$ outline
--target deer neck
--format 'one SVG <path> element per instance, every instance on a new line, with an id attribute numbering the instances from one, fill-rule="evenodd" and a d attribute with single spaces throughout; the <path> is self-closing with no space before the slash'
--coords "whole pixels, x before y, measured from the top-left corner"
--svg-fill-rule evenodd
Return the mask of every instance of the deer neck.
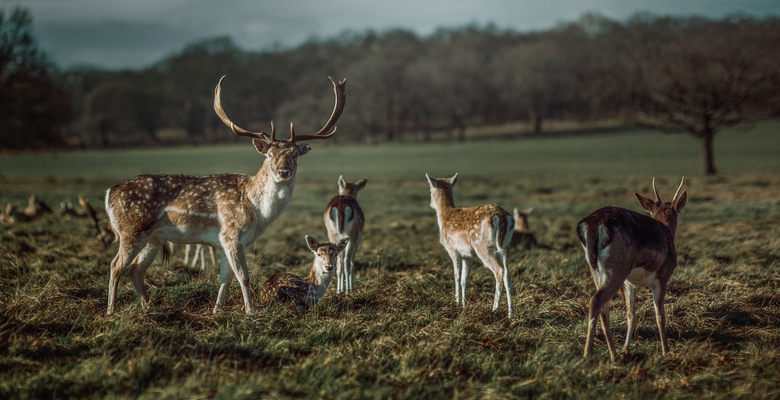
<path id="1" fill-rule="evenodd" d="M 517 231 L 519 232 L 526 233 L 530 232 L 530 229 L 528 223 L 527 218 L 523 216 L 521 216 L 519 220 L 515 222 L 519 225 L 517 225 Z"/>
<path id="2" fill-rule="evenodd" d="M 444 221 L 447 220 L 450 213 L 455 208 L 454 203 L 453 194 L 451 190 L 439 190 L 438 194 L 432 198 L 432 205 L 435 210 L 437 214 L 437 218 L 439 225 L 441 231 Z"/>
<path id="3" fill-rule="evenodd" d="M 266 220 L 275 220 L 284 210 L 292 197 L 293 191 L 295 184 L 295 173 L 289 181 L 277 182 L 274 178 L 269 163 L 263 163 L 262 167 L 256 175 L 252 177 L 248 194 L 249 199 L 253 204 L 258 213 Z"/>
<path id="4" fill-rule="evenodd" d="M 315 287 L 315 294 L 316 300 L 319 300 L 324 294 L 333 276 L 333 273 L 326 274 L 322 275 L 318 274 L 316 266 L 314 266 L 311 271 L 309 275 L 304 279 Z"/>

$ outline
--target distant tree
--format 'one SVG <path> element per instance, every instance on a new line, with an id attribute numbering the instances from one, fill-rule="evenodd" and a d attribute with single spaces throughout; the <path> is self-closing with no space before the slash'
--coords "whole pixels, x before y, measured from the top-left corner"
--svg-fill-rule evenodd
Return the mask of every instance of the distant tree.
<path id="1" fill-rule="evenodd" d="M 670 21 L 670 26 L 658 29 L 663 21 L 653 20 L 648 36 L 654 38 L 640 45 L 636 57 L 639 75 L 637 91 L 637 120 L 642 125 L 668 132 L 686 132 L 701 140 L 705 172 L 708 176 L 717 174 L 714 158 L 714 140 L 716 133 L 727 127 L 776 115 L 780 92 L 779 80 L 780 70 L 780 25 L 777 20 L 756 21 L 738 18 L 715 23 L 696 19 L 687 21 Z M 632 27 L 634 31 L 648 30 L 648 25 Z"/>
<path id="2" fill-rule="evenodd" d="M 32 17 L 26 9 L 18 7 L 8 14 L 4 10 L 0 10 L 0 105 L 0 149 L 13 149 L 55 147 L 64 145 L 62 133 L 70 117 L 69 98 L 54 77 L 56 73 L 53 67 L 39 49 L 32 33 Z"/>

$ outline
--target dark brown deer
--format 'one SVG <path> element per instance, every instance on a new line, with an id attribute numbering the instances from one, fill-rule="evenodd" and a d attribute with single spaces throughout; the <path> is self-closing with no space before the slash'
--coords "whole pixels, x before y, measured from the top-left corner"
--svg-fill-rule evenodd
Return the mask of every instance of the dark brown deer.
<path id="1" fill-rule="evenodd" d="M 332 114 L 324 126 L 313 135 L 296 135 L 292 123 L 290 140 L 277 140 L 272 123 L 271 134 L 249 131 L 238 126 L 228 118 L 221 105 L 221 86 L 224 75 L 215 88 L 214 107 L 216 114 L 236 135 L 251 138 L 255 149 L 266 157 L 257 175 L 229 174 L 202 176 L 170 175 L 142 175 L 110 188 L 106 194 L 106 208 L 111 224 L 119 239 L 119 250 L 111 265 L 107 313 L 113 313 L 120 276 L 128 274 L 144 308 L 148 308 L 148 297 L 144 283 L 144 273 L 164 243 L 201 243 L 222 248 L 223 253 L 220 265 L 220 283 L 214 312 L 218 311 L 225 302 L 228 287 L 235 275 L 241 288 L 246 314 L 252 311 L 245 247 L 256 240 L 284 211 L 293 194 L 299 157 L 308 153 L 312 148 L 302 141 L 331 138 L 335 132 L 335 124 L 341 115 L 345 104 L 345 80 L 337 83 L 332 80 L 336 100 Z"/>
<path id="2" fill-rule="evenodd" d="M 671 202 L 663 202 L 658 194 L 653 177 L 653 185 L 656 201 L 634 193 L 643 209 L 650 213 L 650 217 L 630 210 L 614 207 L 604 207 L 592 213 L 579 222 L 577 232 L 585 253 L 597 291 L 590 300 L 584 356 L 589 356 L 592 351 L 597 316 L 600 316 L 612 363 L 617 359 L 609 322 L 608 302 L 618 290 L 622 290 L 627 306 L 627 330 L 623 352 L 624 357 L 628 357 L 630 341 L 635 324 L 635 292 L 637 287 L 648 287 L 652 292 L 656 318 L 663 355 L 668 352 L 665 320 L 664 299 L 668 282 L 677 266 L 677 258 L 675 246 L 675 236 L 678 215 L 686 205 L 687 191 L 680 194 L 684 181 L 684 176 Z"/>
<path id="3" fill-rule="evenodd" d="M 329 240 L 334 243 L 343 238 L 349 238 L 349 242 L 344 252 L 340 253 L 336 268 L 337 288 L 337 293 L 345 292 L 349 294 L 353 289 L 353 280 L 352 273 L 355 254 L 359 244 L 365 221 L 362 210 L 357 200 L 358 192 L 364 188 L 368 180 L 364 178 L 354 183 L 345 181 L 342 175 L 338 179 L 339 195 L 333 197 L 327 205 L 324 215 L 324 221 L 328 234 Z"/>
<path id="4" fill-rule="evenodd" d="M 493 311 L 498 310 L 502 286 L 502 281 L 506 292 L 509 319 L 513 317 L 512 289 L 511 278 L 508 268 L 508 248 L 511 241 L 514 223 L 512 216 L 500 206 L 493 204 L 486 204 L 468 208 L 458 208 L 454 206 L 453 187 L 457 180 L 457 172 L 453 177 L 436 179 L 427 175 L 431 193 L 431 207 L 436 211 L 440 234 L 440 241 L 452 259 L 454 270 L 456 303 L 465 307 L 466 288 L 469 271 L 469 261 L 475 254 L 494 275 L 495 285 Z"/>

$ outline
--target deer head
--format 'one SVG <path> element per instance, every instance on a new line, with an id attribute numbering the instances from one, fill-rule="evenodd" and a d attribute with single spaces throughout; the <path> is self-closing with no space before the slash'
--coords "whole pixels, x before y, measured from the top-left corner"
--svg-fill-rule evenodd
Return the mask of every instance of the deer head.
<path id="1" fill-rule="evenodd" d="M 226 76 L 222 76 L 215 89 L 214 108 L 216 113 L 220 118 L 236 135 L 253 138 L 253 144 L 258 152 L 266 156 L 266 162 L 273 178 L 277 182 L 289 181 L 294 177 L 297 170 L 297 160 L 298 156 L 306 154 L 312 149 L 307 143 L 298 143 L 306 140 L 329 139 L 336 133 L 335 124 L 343 112 L 346 98 L 345 89 L 346 79 L 338 83 L 329 77 L 333 85 L 336 101 L 331 116 L 324 126 L 317 132 L 311 135 L 296 135 L 293 124 L 290 124 L 290 140 L 276 139 L 274 126 L 271 122 L 271 135 L 261 131 L 255 132 L 239 127 L 228 118 L 221 104 L 221 84 Z"/>
<path id="2" fill-rule="evenodd" d="M 324 278 L 332 274 L 337 261 L 338 254 L 345 249 L 349 242 L 349 238 L 344 238 L 340 240 L 334 245 L 330 243 L 324 243 L 320 244 L 314 237 L 307 235 L 305 237 L 308 248 L 315 254 L 315 259 L 313 267 L 313 271 L 316 275 L 317 280 L 320 281 Z"/>
<path id="3" fill-rule="evenodd" d="M 681 182 L 673 198 L 670 202 L 663 202 L 660 197 L 656 188 L 654 177 L 652 183 L 653 190 L 656 198 L 656 202 L 635 192 L 635 196 L 643 209 L 650 213 L 651 217 L 666 225 L 671 231 L 673 235 L 676 231 L 677 221 L 677 217 L 684 207 L 687 200 L 687 192 L 683 190 L 682 195 L 679 194 L 685 180 L 683 176 Z"/>
<path id="4" fill-rule="evenodd" d="M 343 177 L 343 175 L 340 175 L 338 181 L 339 191 L 339 195 L 346 196 L 350 196 L 356 198 L 359 191 L 363 189 L 367 182 L 367 178 L 364 178 L 354 183 L 346 181 Z"/>

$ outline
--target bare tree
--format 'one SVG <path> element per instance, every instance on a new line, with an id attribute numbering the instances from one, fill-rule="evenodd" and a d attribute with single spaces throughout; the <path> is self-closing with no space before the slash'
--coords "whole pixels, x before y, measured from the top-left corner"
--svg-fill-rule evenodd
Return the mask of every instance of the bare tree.
<path id="1" fill-rule="evenodd" d="M 720 23 L 700 23 L 694 20 L 687 29 L 679 30 L 675 36 L 663 41 L 654 41 L 641 46 L 636 56 L 639 76 L 638 99 L 638 124 L 667 132 L 686 132 L 701 140 L 705 174 L 717 175 L 714 158 L 714 140 L 716 133 L 727 127 L 770 117 L 776 109 L 774 105 L 780 98 L 780 87 L 778 83 L 780 52 L 780 32 L 777 21 L 727 20 Z"/>

